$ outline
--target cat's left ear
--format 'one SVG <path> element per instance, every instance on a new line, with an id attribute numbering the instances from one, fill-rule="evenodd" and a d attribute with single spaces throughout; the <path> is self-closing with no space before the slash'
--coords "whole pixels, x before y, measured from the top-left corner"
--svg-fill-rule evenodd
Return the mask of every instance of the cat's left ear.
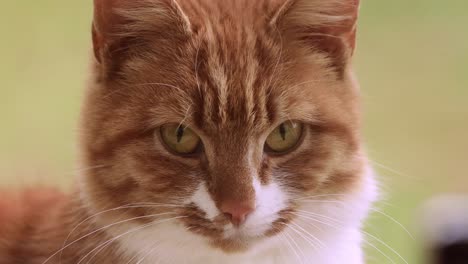
<path id="1" fill-rule="evenodd" d="M 129 39 L 138 41 L 140 37 L 144 38 L 145 34 L 160 35 L 166 37 L 164 34 L 174 36 L 191 33 L 191 25 L 189 20 L 176 0 L 94 0 L 94 15 L 92 32 L 93 34 L 93 43 L 95 56 L 98 62 L 102 63 L 106 59 L 114 59 L 109 58 L 113 50 L 120 50 L 127 47 Z"/>
<path id="2" fill-rule="evenodd" d="M 359 7 L 359 0 L 288 0 L 283 4 L 271 18 L 271 24 L 276 26 L 289 36 L 325 53 L 333 60 L 333 64 L 339 71 L 343 71 L 347 63 L 352 56 L 355 49 L 356 37 L 356 29 Z"/>

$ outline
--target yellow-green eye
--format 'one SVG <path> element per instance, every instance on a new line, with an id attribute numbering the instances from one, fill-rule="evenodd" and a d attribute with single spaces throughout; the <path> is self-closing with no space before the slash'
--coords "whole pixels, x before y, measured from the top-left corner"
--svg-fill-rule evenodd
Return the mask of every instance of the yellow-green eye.
<path id="1" fill-rule="evenodd" d="M 179 124 L 172 123 L 164 125 L 160 127 L 162 141 L 164 142 L 167 147 L 178 154 L 191 154 L 197 151 L 200 144 L 200 138 L 194 131 L 189 128 Z"/>
<path id="2" fill-rule="evenodd" d="M 274 130 L 268 137 L 266 141 L 266 150 L 272 152 L 281 153 L 286 152 L 292 149 L 297 145 L 301 138 L 303 130 L 303 125 L 298 122 L 290 121 L 283 123 L 276 128 Z"/>

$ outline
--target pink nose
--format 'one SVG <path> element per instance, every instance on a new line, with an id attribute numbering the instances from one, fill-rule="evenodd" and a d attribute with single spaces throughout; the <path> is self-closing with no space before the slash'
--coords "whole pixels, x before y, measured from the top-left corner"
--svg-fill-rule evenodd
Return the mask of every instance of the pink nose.
<path id="1" fill-rule="evenodd" d="M 252 204 L 248 203 L 242 203 L 230 201 L 227 201 L 222 204 L 220 209 L 230 220 L 233 225 L 237 227 L 244 223 L 248 215 L 253 212 L 255 208 Z"/>

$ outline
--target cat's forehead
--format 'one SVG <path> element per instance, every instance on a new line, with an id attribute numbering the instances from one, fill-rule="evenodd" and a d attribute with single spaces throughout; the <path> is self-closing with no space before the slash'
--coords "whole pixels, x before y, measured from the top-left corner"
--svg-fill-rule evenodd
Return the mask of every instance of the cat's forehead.
<path id="1" fill-rule="evenodd" d="M 188 17 L 191 23 L 195 26 L 203 26 L 208 21 L 218 23 L 222 23 L 226 21 L 237 23 L 256 24 L 258 22 L 262 23 L 271 15 L 277 12 L 285 5 L 286 1 L 280 0 L 247 0 L 225 1 L 201 0 L 177 0 L 178 3 L 183 11 Z"/>
<path id="2" fill-rule="evenodd" d="M 228 33 L 217 25 L 218 29 L 209 28 L 200 36 L 196 46 L 195 65 L 195 74 L 197 85 L 197 92 L 193 94 L 198 108 L 201 114 L 199 122 L 206 126 L 207 121 L 221 125 L 227 125 L 234 122 L 246 126 L 264 126 L 273 121 L 275 109 L 273 99 L 275 87 L 281 74 L 279 67 L 281 56 L 281 43 L 276 43 L 273 36 L 261 36 L 251 28 L 240 26 L 236 29 L 229 29 L 239 31 Z"/>
<path id="3" fill-rule="evenodd" d="M 280 30 L 268 23 L 268 17 L 258 10 L 269 10 L 278 7 L 267 1 L 229 1 L 224 5 L 219 1 L 180 1 L 182 8 L 193 24 L 194 30 L 187 38 L 174 38 L 169 41 L 162 41 L 156 37 L 145 48 L 150 55 L 133 58 L 127 69 L 126 75 L 131 85 L 135 83 L 154 83 L 155 95 L 150 94 L 141 100 L 148 100 L 151 108 L 159 120 L 152 122 L 159 124 L 166 122 L 184 122 L 207 131 L 231 131 L 233 127 L 239 132 L 264 131 L 281 121 L 292 120 L 312 121 L 315 117 L 316 109 L 338 95 L 333 93 L 336 84 L 324 56 L 311 52 L 297 43 L 289 41 Z M 137 86 L 135 92 L 141 94 L 141 87 Z M 243 7 L 245 12 L 236 12 Z M 255 16 L 251 13 L 260 13 Z"/>
<path id="4" fill-rule="evenodd" d="M 152 68 L 145 76 L 157 76 L 162 79 L 153 79 L 156 84 L 161 82 L 172 84 L 171 92 L 157 93 L 157 97 L 165 102 L 158 105 L 158 117 L 168 117 L 167 121 L 188 123 L 201 129 L 208 133 L 215 134 L 219 131 L 234 131 L 241 136 L 246 136 L 256 132 L 262 133 L 281 122 L 294 119 L 312 121 L 315 113 L 317 95 L 323 87 L 331 87 L 321 97 L 332 91 L 333 79 L 327 77 L 327 70 L 309 56 L 297 57 L 291 51 L 291 47 L 285 46 L 280 35 L 274 32 L 261 31 L 246 27 L 238 28 L 239 32 L 226 32 L 220 24 L 210 31 L 201 31 L 188 43 L 180 44 L 185 51 L 184 57 L 168 63 L 169 67 L 177 69 L 176 74 L 168 80 L 167 75 L 155 75 Z M 167 87 L 158 87 L 158 91 L 168 91 Z"/>

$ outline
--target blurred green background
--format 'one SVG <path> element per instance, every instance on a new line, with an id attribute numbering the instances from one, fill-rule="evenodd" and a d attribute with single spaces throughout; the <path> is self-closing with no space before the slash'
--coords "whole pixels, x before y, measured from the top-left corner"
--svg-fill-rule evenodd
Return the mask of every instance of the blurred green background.
<path id="1" fill-rule="evenodd" d="M 445 192 L 468 192 L 468 14 L 468 2 L 463 0 L 440 1 L 436 0 L 362 0 L 358 50 L 355 62 L 362 87 L 365 115 L 365 137 L 369 153 L 378 172 L 385 201 L 376 206 L 405 226 L 416 236 L 414 241 L 395 223 L 380 214 L 373 214 L 367 226 L 368 231 L 389 245 L 410 263 L 424 263 L 421 242 L 418 238 L 417 211 L 422 202 L 432 195 Z M 0 16 L 0 185 L 9 188 L 21 185 L 45 184 L 67 188 L 72 182 L 77 169 L 74 165 L 76 154 L 77 122 L 82 93 L 87 77 L 88 57 L 90 53 L 90 28 L 92 0 L 69 1 L 53 0 L 18 0 L 1 2 Z M 375 249 L 369 247 L 369 263 L 393 263 Z M 396 263 L 406 263 L 381 243 L 369 238 L 371 242 Z"/>

